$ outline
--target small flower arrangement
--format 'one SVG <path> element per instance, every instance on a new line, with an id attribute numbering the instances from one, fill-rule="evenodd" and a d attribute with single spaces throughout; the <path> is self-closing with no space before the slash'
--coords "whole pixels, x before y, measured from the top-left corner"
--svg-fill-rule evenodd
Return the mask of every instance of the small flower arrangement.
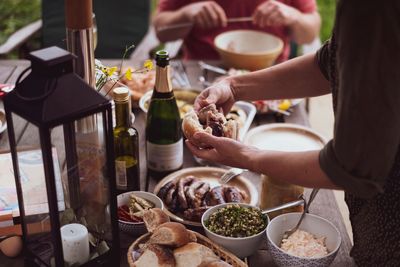
<path id="1" fill-rule="evenodd" d="M 129 67 L 123 74 L 122 71 L 123 63 L 126 56 L 129 51 L 134 48 L 134 44 L 130 46 L 125 48 L 125 49 L 119 68 L 115 66 L 111 67 L 104 66 L 99 60 L 95 59 L 95 67 L 96 89 L 99 93 L 108 82 L 113 82 L 112 86 L 104 93 L 106 97 L 110 92 L 120 80 L 120 79 L 124 77 L 128 80 L 132 80 L 132 75 L 135 73 L 144 73 L 149 71 L 153 69 L 153 63 L 150 59 L 145 61 L 142 68 L 134 70 Z"/>

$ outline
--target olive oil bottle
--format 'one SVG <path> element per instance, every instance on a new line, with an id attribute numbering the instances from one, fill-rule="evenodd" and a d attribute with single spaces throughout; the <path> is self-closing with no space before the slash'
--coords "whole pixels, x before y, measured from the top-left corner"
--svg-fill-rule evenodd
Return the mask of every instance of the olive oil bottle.
<path id="1" fill-rule="evenodd" d="M 129 89 L 124 87 L 120 87 L 113 89 L 113 95 L 115 106 L 116 124 L 114 130 L 114 142 L 116 177 L 117 192 L 121 193 L 129 191 L 133 191 L 140 190 L 140 174 L 138 146 L 138 133 L 136 129 L 131 126 L 131 121 L 130 98 Z"/>
<path id="2" fill-rule="evenodd" d="M 169 64 L 169 57 L 168 52 L 161 50 L 156 53 L 156 82 L 150 102 L 147 115 L 146 132 L 147 164 L 149 176 L 154 178 L 159 179 L 172 172 L 181 168 L 183 164 L 183 141 L 181 129 L 181 120 L 175 97 L 171 86 Z"/>

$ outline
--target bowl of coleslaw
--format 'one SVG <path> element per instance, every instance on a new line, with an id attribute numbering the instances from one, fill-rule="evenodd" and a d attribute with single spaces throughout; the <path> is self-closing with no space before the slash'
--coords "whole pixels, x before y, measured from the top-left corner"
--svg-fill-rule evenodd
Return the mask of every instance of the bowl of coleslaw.
<path id="1" fill-rule="evenodd" d="M 341 244 L 341 237 L 337 228 L 329 221 L 321 217 L 307 213 L 298 230 L 286 239 L 282 239 L 284 232 L 294 227 L 300 218 L 301 213 L 288 213 L 276 217 L 268 224 L 266 232 L 267 236 L 267 245 L 273 259 L 278 266 L 329 266 L 335 258 Z"/>

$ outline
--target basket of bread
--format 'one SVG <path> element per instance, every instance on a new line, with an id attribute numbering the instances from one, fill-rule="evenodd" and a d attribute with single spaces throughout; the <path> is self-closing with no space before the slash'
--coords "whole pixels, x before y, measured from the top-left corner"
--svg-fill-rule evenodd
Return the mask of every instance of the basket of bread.
<path id="1" fill-rule="evenodd" d="M 228 251 L 213 242 L 201 234 L 188 230 L 183 224 L 175 222 L 170 222 L 168 216 L 160 209 L 154 208 L 144 212 L 143 219 L 148 231 L 148 233 L 141 236 L 129 247 L 127 255 L 128 261 L 130 267 L 222 267 L 244 267 L 248 265 Z"/>

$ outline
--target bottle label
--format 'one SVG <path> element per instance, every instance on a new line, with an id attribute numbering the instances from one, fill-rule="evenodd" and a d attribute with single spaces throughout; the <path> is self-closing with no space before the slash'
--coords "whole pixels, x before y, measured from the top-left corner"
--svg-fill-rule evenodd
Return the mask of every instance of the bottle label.
<path id="1" fill-rule="evenodd" d="M 115 160 L 116 177 L 116 181 L 117 187 L 126 187 L 127 185 L 127 178 L 126 165 L 125 161 Z"/>
<path id="2" fill-rule="evenodd" d="M 168 171 L 177 169 L 182 166 L 183 162 L 183 139 L 181 139 L 177 142 L 172 144 L 164 145 L 155 144 L 147 141 L 147 155 L 148 165 L 149 169 L 156 171 Z"/>

